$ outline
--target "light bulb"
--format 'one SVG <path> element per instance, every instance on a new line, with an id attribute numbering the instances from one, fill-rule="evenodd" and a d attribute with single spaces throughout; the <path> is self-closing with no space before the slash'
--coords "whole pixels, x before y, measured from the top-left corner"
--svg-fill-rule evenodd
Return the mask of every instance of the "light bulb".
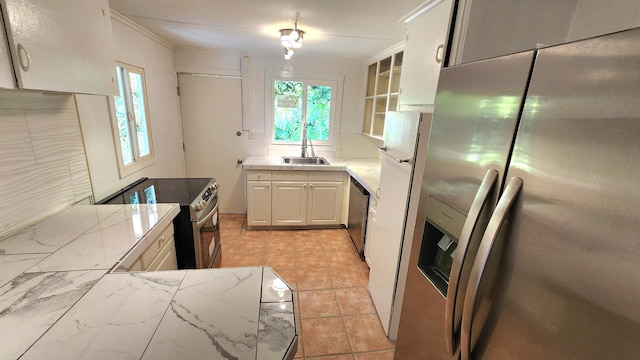
<path id="1" fill-rule="evenodd" d="M 285 59 L 289 60 L 294 53 L 293 49 L 290 47 L 284 47 L 285 57 Z"/>
<path id="2" fill-rule="evenodd" d="M 300 37 L 300 36 L 299 32 L 295 29 L 294 29 L 290 32 L 289 36 L 290 40 L 294 42 L 294 43 L 298 41 Z"/>

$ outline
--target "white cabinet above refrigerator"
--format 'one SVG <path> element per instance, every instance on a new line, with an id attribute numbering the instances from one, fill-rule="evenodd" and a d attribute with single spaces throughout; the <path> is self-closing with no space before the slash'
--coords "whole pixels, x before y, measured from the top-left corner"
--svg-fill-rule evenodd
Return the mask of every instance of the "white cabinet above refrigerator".
<path id="1" fill-rule="evenodd" d="M 404 49 L 403 71 L 400 80 L 399 110 L 405 110 L 404 105 L 429 105 L 434 104 L 440 69 L 442 68 L 445 57 L 446 45 L 451 19 L 453 0 L 446 0 L 439 2 L 433 1 L 426 7 L 432 6 L 426 12 L 407 23 L 407 37 Z"/>

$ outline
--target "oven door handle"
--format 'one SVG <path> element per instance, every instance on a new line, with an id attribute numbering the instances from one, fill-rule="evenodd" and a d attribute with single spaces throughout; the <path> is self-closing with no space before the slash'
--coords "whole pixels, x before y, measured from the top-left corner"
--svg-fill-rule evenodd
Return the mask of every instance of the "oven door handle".
<path id="1" fill-rule="evenodd" d="M 209 221 L 214 215 L 218 210 L 218 203 L 216 203 L 216 204 L 211 211 L 200 220 L 196 222 L 196 228 L 199 229 L 203 227 L 205 223 Z"/>

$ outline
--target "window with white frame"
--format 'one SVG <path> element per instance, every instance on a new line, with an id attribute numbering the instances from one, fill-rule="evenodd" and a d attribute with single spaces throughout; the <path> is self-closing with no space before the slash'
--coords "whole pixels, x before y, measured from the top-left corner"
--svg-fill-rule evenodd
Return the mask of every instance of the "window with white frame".
<path id="1" fill-rule="evenodd" d="M 118 150 L 118 159 L 121 176 L 127 175 L 149 164 L 153 158 L 153 151 L 146 93 L 144 70 L 134 66 L 118 63 L 116 67 L 119 92 L 113 99 L 115 111 L 114 124 L 114 135 Z"/>
<path id="2" fill-rule="evenodd" d="M 273 79 L 273 144 L 300 144 L 306 127 L 307 140 L 308 139 L 320 144 L 331 144 L 333 140 L 333 131 L 336 108 L 336 96 L 338 83 L 331 81 L 298 80 L 290 79 Z"/>

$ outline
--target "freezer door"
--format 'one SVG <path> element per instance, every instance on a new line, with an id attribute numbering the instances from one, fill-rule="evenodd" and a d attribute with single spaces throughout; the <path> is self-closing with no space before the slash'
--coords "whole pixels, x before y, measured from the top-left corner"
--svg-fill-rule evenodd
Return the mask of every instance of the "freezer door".
<path id="1" fill-rule="evenodd" d="M 528 52 L 447 68 L 441 71 L 428 150 L 425 177 L 425 185 L 430 195 L 466 215 L 469 210 L 482 181 L 489 169 L 498 170 L 499 179 L 504 176 L 507 162 L 511 149 L 533 60 L 534 52 Z"/>
<path id="2" fill-rule="evenodd" d="M 637 359 L 640 353 L 640 153 L 640 28 L 633 30 L 541 50 L 536 61 L 507 177 L 517 177 L 523 180 L 522 188 L 508 216 L 503 236 L 499 236 L 501 251 L 490 254 L 494 264 L 482 275 L 472 321 L 470 339 L 473 359 L 563 359 Z"/>

